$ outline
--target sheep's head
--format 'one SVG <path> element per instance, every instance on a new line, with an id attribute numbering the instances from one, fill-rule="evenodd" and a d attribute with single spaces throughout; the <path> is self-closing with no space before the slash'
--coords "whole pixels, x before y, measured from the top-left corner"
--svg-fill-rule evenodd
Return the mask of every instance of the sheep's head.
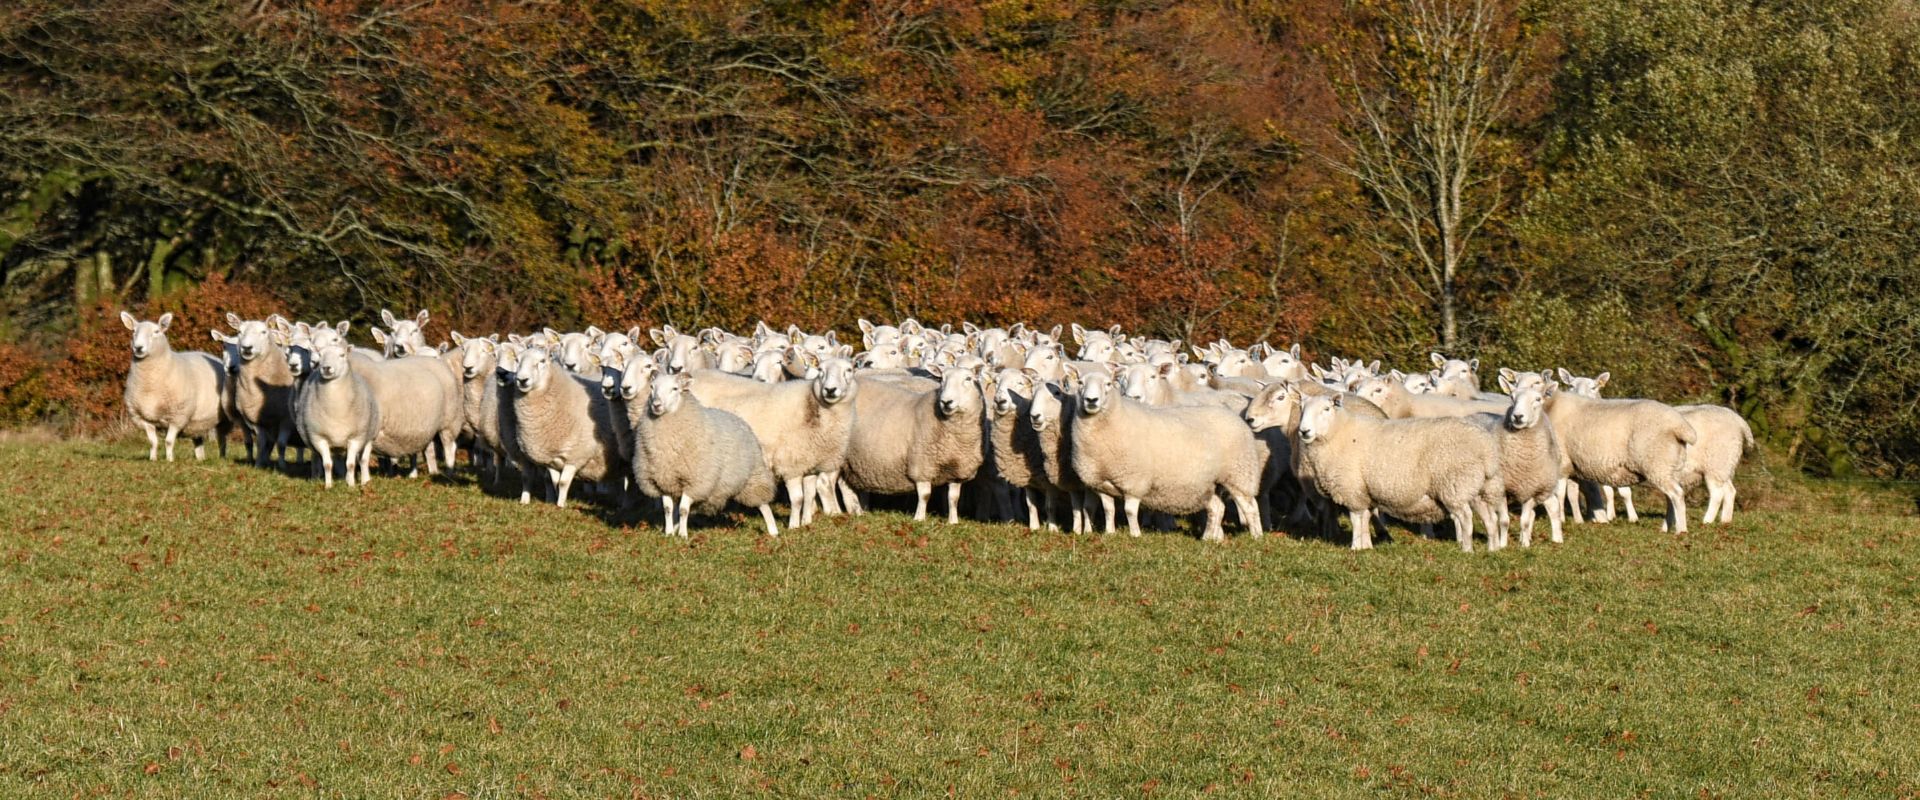
<path id="1" fill-rule="evenodd" d="M 819 365 L 814 382 L 814 394 L 824 405 L 834 405 L 850 399 L 856 390 L 853 363 L 845 358 L 836 356 L 827 359 Z"/>
<path id="2" fill-rule="evenodd" d="M 1224 348 L 1218 352 L 1218 357 L 1213 369 L 1214 374 L 1232 377 L 1264 377 L 1264 368 L 1258 365 L 1247 351 L 1233 348 Z"/>
<path id="3" fill-rule="evenodd" d="M 312 367 L 316 376 L 324 381 L 331 381 L 347 374 L 350 370 L 349 354 L 351 349 L 342 343 L 333 343 L 319 348 L 312 353 Z"/>
<path id="4" fill-rule="evenodd" d="M 1304 402 L 1298 434 L 1302 443 L 1311 443 L 1324 437 L 1330 430 L 1334 422 L 1339 406 L 1337 397 L 1328 395 L 1309 398 Z"/>
<path id="5" fill-rule="evenodd" d="M 659 364 L 654 357 L 645 353 L 636 353 L 620 371 L 618 393 L 621 398 L 631 402 L 650 390 L 650 382 L 660 373 Z"/>
<path id="6" fill-rule="evenodd" d="M 800 380 L 811 380 L 818 376 L 821 356 L 811 350 L 798 346 L 786 349 L 783 359 L 783 370 L 788 378 Z"/>
<path id="7" fill-rule="evenodd" d="M 141 360 L 156 352 L 161 353 L 169 352 L 170 347 L 165 333 L 170 326 L 174 316 L 170 313 L 163 314 L 157 321 L 140 321 L 124 310 L 119 316 L 123 324 L 132 333 L 131 342 L 132 355 L 135 360 Z"/>
<path id="8" fill-rule="evenodd" d="M 554 357 L 563 367 L 577 374 L 583 374 L 599 366 L 599 358 L 593 347 L 596 338 L 593 334 L 585 332 L 569 332 L 560 335 L 558 347 L 554 350 Z"/>
<path id="9" fill-rule="evenodd" d="M 233 345 L 241 362 L 249 362 L 263 353 L 271 346 L 270 327 L 266 321 L 255 321 L 243 320 L 236 314 L 228 313 L 225 318 L 229 326 L 235 329 L 236 333 L 230 336 L 221 335 L 216 332 L 214 339 Z"/>
<path id="10" fill-rule="evenodd" d="M 1501 368 L 1498 373 L 1497 383 L 1503 392 L 1512 395 L 1521 390 L 1528 388 L 1545 388 L 1549 381 L 1548 371 L 1532 372 L 1517 371 L 1509 368 Z"/>
<path id="11" fill-rule="evenodd" d="M 396 318 L 389 310 L 382 309 L 381 316 L 382 323 L 389 330 L 383 340 L 377 330 L 374 337 L 384 345 L 386 357 L 393 358 L 425 353 L 431 349 L 427 343 L 422 329 L 429 319 L 429 311 L 422 309 L 412 320 Z"/>
<path id="12" fill-rule="evenodd" d="M 1079 413 L 1084 416 L 1094 416 L 1107 410 L 1114 402 L 1114 378 L 1107 370 L 1093 369 L 1079 374 Z"/>
<path id="13" fill-rule="evenodd" d="M 858 319 L 857 324 L 862 333 L 862 345 L 870 350 L 882 344 L 897 342 L 903 334 L 900 329 L 891 325 L 877 325 L 865 319 Z"/>
<path id="14" fill-rule="evenodd" d="M 972 411 L 978 411 L 982 406 L 983 400 L 978 371 L 968 369 L 935 366 L 932 372 L 942 381 L 936 392 L 935 405 L 936 413 L 943 418 L 950 418 Z"/>
<path id="15" fill-rule="evenodd" d="M 1589 398 L 1597 398 L 1601 396 L 1600 391 L 1610 379 L 1610 372 L 1603 372 L 1591 378 L 1575 376 L 1562 367 L 1557 371 L 1566 393 Z"/>
<path id="16" fill-rule="evenodd" d="M 750 376 L 755 380 L 767 383 L 778 383 L 785 379 L 785 351 L 766 351 L 756 354 L 750 368 Z"/>
<path id="17" fill-rule="evenodd" d="M 497 338 L 481 337 L 466 337 L 456 331 L 452 331 L 451 338 L 461 355 L 462 376 L 463 380 L 472 380 L 485 374 L 492 368 L 496 352 Z"/>
<path id="18" fill-rule="evenodd" d="M 544 390 L 549 383 L 553 358 L 550 352 L 544 347 L 529 347 L 520 354 L 514 372 L 514 386 L 523 394 Z"/>
<path id="19" fill-rule="evenodd" d="M 1266 386 L 1250 400 L 1246 413 L 1246 419 L 1253 430 L 1257 432 L 1287 423 L 1300 399 L 1297 388 L 1289 382 L 1281 381 Z"/>
<path id="20" fill-rule="evenodd" d="M 1519 431 L 1528 429 L 1536 425 L 1545 418 L 1545 386 L 1525 386 L 1512 394 L 1512 401 L 1504 417 L 1505 426 L 1510 430 Z"/>
<path id="21" fill-rule="evenodd" d="M 1461 380 L 1473 385 L 1478 386 L 1477 376 L 1478 358 L 1468 360 L 1450 359 L 1438 353 L 1430 353 L 1430 360 L 1439 372 L 1438 381 Z"/>
<path id="22" fill-rule="evenodd" d="M 1060 390 L 1053 385 L 1042 382 L 1036 384 L 1036 390 L 1032 396 L 1028 411 L 1029 424 L 1036 431 L 1046 431 L 1057 422 L 1064 408 L 1059 395 Z"/>
<path id="23" fill-rule="evenodd" d="M 752 372 L 756 357 L 756 353 L 751 343 L 744 340 L 735 340 L 716 344 L 714 348 L 716 369 L 735 374 L 747 374 Z"/>
<path id="24" fill-rule="evenodd" d="M 1250 348 L 1250 354 L 1259 359 L 1268 377 L 1283 380 L 1304 380 L 1307 376 L 1305 365 L 1300 358 L 1301 348 L 1297 343 L 1285 350 L 1276 350 L 1263 343 Z"/>
<path id="25" fill-rule="evenodd" d="M 1435 393 L 1438 389 L 1438 373 L 1419 372 L 1400 376 L 1402 383 L 1409 393 L 1416 394 L 1424 394 Z M 1396 370 L 1393 375 L 1400 375 Z"/>
<path id="26" fill-rule="evenodd" d="M 996 416 L 1003 416 L 1016 412 L 1019 399 L 1029 399 L 1033 397 L 1041 380 L 1036 372 L 1024 369 L 1006 369 L 1001 371 L 995 381 L 994 400 L 992 410 Z"/>
<path id="27" fill-rule="evenodd" d="M 635 327 L 625 333 L 617 332 L 610 332 L 600 339 L 597 354 L 603 367 L 624 364 L 641 348 L 637 341 L 640 334 L 639 328 Z"/>
<path id="28" fill-rule="evenodd" d="M 1353 389 L 1353 393 L 1375 404 L 1383 407 L 1386 400 L 1395 390 L 1406 391 L 1405 387 L 1389 377 L 1369 377 L 1360 381 L 1357 386 Z"/>
<path id="29" fill-rule="evenodd" d="M 885 341 L 872 345 L 856 359 L 856 366 L 865 369 L 896 369 L 906 365 L 905 355 L 897 341 Z"/>
<path id="30" fill-rule="evenodd" d="M 1061 377 L 1064 361 L 1058 346 L 1048 345 L 1035 346 L 1029 351 L 1022 366 L 1034 370 L 1044 377 L 1051 379 Z"/>
<path id="31" fill-rule="evenodd" d="M 685 396 L 690 390 L 693 377 L 686 373 L 662 373 L 655 376 L 650 383 L 647 410 L 652 417 L 661 417 L 674 413 L 683 405 Z"/>

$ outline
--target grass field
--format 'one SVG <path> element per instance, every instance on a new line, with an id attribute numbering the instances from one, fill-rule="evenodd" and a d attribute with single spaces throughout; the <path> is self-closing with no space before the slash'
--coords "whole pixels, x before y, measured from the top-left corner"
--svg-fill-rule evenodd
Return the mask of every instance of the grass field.
<path id="1" fill-rule="evenodd" d="M 525 507 L 481 494 L 465 477 L 442 483 L 377 479 L 369 490 L 333 489 L 228 463 L 147 464 L 143 444 L 0 444 L 0 796 L 258 797 L 1183 796 L 1730 797 L 1910 797 L 1920 793 L 1920 526 L 1913 517 L 1756 513 L 1676 539 L 1645 522 L 1571 528 L 1567 544 L 1487 555 L 1400 533 L 1371 554 L 1280 536 L 1210 545 L 1176 535 L 1080 539 L 1007 526 L 916 524 L 894 513 L 835 520 L 770 541 L 745 528 L 696 530 L 690 544 L 661 539 L 654 528 L 611 527 L 594 508 Z"/>

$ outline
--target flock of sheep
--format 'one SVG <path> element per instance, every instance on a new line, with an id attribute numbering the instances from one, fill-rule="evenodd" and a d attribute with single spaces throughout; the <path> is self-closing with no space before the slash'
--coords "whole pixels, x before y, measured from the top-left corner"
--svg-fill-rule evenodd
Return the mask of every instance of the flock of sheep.
<path id="1" fill-rule="evenodd" d="M 1647 483 L 1667 498 L 1666 530 L 1686 531 L 1685 491 L 1703 482 L 1709 492 L 1703 522 L 1732 520 L 1735 468 L 1753 441 L 1747 423 L 1729 408 L 1598 397 L 1608 378 L 1499 370 L 1497 394 L 1479 390 L 1478 363 L 1432 355 L 1432 371 L 1380 373 L 1380 362 L 1303 363 L 1299 346 L 1236 348 L 1223 341 L 1187 352 L 1179 343 L 1071 326 L 1072 359 L 1060 329 L 860 324 L 862 352 L 827 334 L 758 325 L 749 336 L 711 328 L 692 334 L 673 329 L 632 330 L 465 337 L 434 347 L 424 337 L 425 310 L 408 320 L 382 310 L 376 351 L 348 343 L 349 326 L 226 317 L 233 331 L 212 331 L 221 353 L 173 352 L 167 339 L 171 314 L 152 322 L 120 315 L 132 336 L 126 407 L 149 439 L 151 460 L 185 434 L 201 459 L 206 439 L 239 427 L 255 464 L 286 466 L 289 446 L 330 488 L 338 471 L 351 486 L 369 480 L 376 457 L 450 468 L 463 445 L 475 469 L 517 468 L 523 504 L 538 491 L 564 508 L 576 480 L 625 502 L 637 491 L 661 501 L 666 532 L 686 537 L 690 514 L 737 504 L 760 511 L 770 536 L 779 532 L 772 504 L 784 487 L 790 528 L 809 524 L 817 513 L 860 513 L 871 495 L 914 494 L 923 520 L 935 489 L 944 486 L 948 522 L 959 521 L 963 486 L 971 487 L 975 516 L 1080 532 L 1115 531 L 1120 514 L 1138 537 L 1143 507 L 1154 524 L 1205 511 L 1202 539 L 1221 540 L 1229 501 L 1239 524 L 1256 538 L 1281 507 L 1292 521 L 1335 536 L 1338 509 L 1349 515 L 1353 548 L 1367 548 L 1381 515 L 1423 527 L 1450 520 L 1462 549 L 1471 550 L 1476 515 L 1492 550 L 1506 545 L 1517 508 L 1519 544 L 1529 546 L 1536 509 L 1546 514 L 1553 542 L 1561 542 L 1564 513 L 1609 521 L 1616 492 L 1635 519 L 1630 487 Z"/>

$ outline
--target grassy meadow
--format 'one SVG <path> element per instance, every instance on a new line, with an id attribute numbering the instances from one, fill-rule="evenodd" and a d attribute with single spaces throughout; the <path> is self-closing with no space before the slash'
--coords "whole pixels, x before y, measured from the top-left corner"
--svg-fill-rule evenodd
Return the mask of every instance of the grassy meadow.
<path id="1" fill-rule="evenodd" d="M 1003 525 L 916 523 L 893 512 L 834 519 L 772 539 L 716 519 L 682 543 L 588 503 L 567 511 L 483 495 L 466 469 L 441 480 L 377 479 L 365 490 L 319 484 L 221 461 L 148 464 L 143 443 L 12 443 L 0 444 L 0 797 L 1131 797 L 1913 797 L 1920 793 L 1920 525 L 1913 516 L 1759 511 L 1679 537 L 1658 533 L 1656 513 L 1638 523 L 1570 527 L 1567 543 L 1473 555 L 1399 531 L 1372 553 L 1284 535 L 1212 545 L 1174 534 L 1080 538 Z"/>

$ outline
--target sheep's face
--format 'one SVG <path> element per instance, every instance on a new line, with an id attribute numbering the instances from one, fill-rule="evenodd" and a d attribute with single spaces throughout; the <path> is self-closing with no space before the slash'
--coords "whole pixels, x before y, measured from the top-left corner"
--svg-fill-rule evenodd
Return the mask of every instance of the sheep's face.
<path id="1" fill-rule="evenodd" d="M 825 335 L 809 335 L 802 337 L 799 344 L 800 348 L 818 358 L 825 358 L 831 355 L 838 347 L 837 334 L 830 332 Z"/>
<path id="2" fill-rule="evenodd" d="M 1591 378 L 1573 376 L 1564 368 L 1559 370 L 1560 383 L 1564 385 L 1566 393 L 1579 396 L 1598 399 L 1601 395 L 1601 390 L 1606 384 L 1610 378 L 1610 372 L 1604 372 Z"/>
<path id="3" fill-rule="evenodd" d="M 862 342 L 864 347 L 872 349 L 882 344 L 898 342 L 902 335 L 900 329 L 891 325 L 876 325 L 864 319 L 859 319 L 858 326 L 862 332 Z"/>
<path id="4" fill-rule="evenodd" d="M 243 362 L 250 362 L 268 350 L 272 343 L 271 330 L 267 322 L 242 320 L 235 314 L 227 313 L 227 323 L 237 331 L 230 339 L 224 340 L 234 345 L 238 358 Z"/>
<path id="5" fill-rule="evenodd" d="M 593 352 L 593 337 L 587 333 L 571 332 L 561 335 L 559 346 L 555 355 L 562 366 L 575 373 L 582 374 L 598 366 L 597 356 Z"/>
<path id="6" fill-rule="evenodd" d="M 1460 380 L 1474 386 L 1478 386 L 1477 375 L 1478 358 L 1466 360 L 1456 359 L 1449 359 L 1437 353 L 1430 354 L 1430 358 L 1438 370 L 1438 381 Z"/>
<path id="7" fill-rule="evenodd" d="M 941 382 L 935 401 L 936 412 L 943 418 L 948 418 L 981 408 L 982 396 L 978 375 L 972 370 L 951 368 L 941 370 L 939 374 Z"/>
<path id="8" fill-rule="evenodd" d="M 525 350 L 520 356 L 514 372 L 514 382 L 515 386 L 522 394 L 544 390 L 550 378 L 552 356 L 545 348 L 533 347 Z"/>
<path id="9" fill-rule="evenodd" d="M 466 338 L 458 340 L 458 347 L 461 353 L 462 376 L 464 380 L 472 380 L 486 374 L 492 369 L 494 357 L 494 341 L 486 338 Z"/>
<path id="10" fill-rule="evenodd" d="M 811 380 L 818 377 L 819 371 L 820 356 L 809 350 L 799 347 L 792 347 L 785 352 L 782 363 L 782 367 L 787 377 L 798 380 Z"/>
<path id="11" fill-rule="evenodd" d="M 751 344 L 743 341 L 731 341 L 715 345 L 716 361 L 716 368 L 729 373 L 738 374 L 751 374 L 756 360 L 756 354 Z"/>
<path id="12" fill-rule="evenodd" d="M 1064 364 L 1058 348 L 1053 346 L 1040 346 L 1030 350 L 1022 366 L 1028 369 L 1033 369 L 1043 377 L 1052 379 L 1056 379 L 1061 376 Z"/>
<path id="13" fill-rule="evenodd" d="M 1111 362 L 1117 355 L 1117 350 L 1114 340 L 1106 332 L 1090 331 L 1082 334 L 1083 342 L 1076 358 L 1086 361 Z"/>
<path id="14" fill-rule="evenodd" d="M 1389 378 L 1373 378 L 1369 377 L 1360 382 L 1353 393 L 1375 404 L 1384 407 L 1384 403 L 1395 387 L 1395 383 Z M 1403 391 L 1405 387 L 1400 387 Z"/>
<path id="15" fill-rule="evenodd" d="M 1245 350 L 1229 349 L 1221 352 L 1215 368 L 1216 374 L 1232 377 L 1257 377 L 1264 376 L 1264 369 L 1258 366 Z"/>
<path id="16" fill-rule="evenodd" d="M 349 372 L 348 354 L 349 350 L 346 346 L 336 343 L 320 348 L 312 354 L 312 367 L 316 375 L 323 381 L 335 380 Z"/>
<path id="17" fill-rule="evenodd" d="M 1298 401 L 1298 396 L 1293 388 L 1285 384 L 1276 384 L 1263 390 L 1250 401 L 1245 417 L 1253 431 L 1259 432 L 1281 425 L 1289 420 Z"/>
<path id="18" fill-rule="evenodd" d="M 662 417 L 673 413 L 683 406 L 685 394 L 690 388 L 691 376 L 683 373 L 677 374 L 662 373 L 654 377 L 650 383 L 647 410 L 652 417 Z"/>
<path id="19" fill-rule="evenodd" d="M 1115 402 L 1113 380 L 1112 376 L 1104 370 L 1091 370 L 1081 376 L 1081 384 L 1079 392 L 1080 404 L 1080 413 L 1085 416 L 1093 416 L 1104 412 Z"/>
<path id="20" fill-rule="evenodd" d="M 1009 341 L 1009 333 L 1003 328 L 990 328 L 979 331 L 974 341 L 974 352 L 984 355 L 996 352 Z"/>
<path id="21" fill-rule="evenodd" d="M 1300 359 L 1300 346 L 1296 344 L 1285 350 L 1269 350 L 1260 363 L 1270 378 L 1296 381 L 1305 379 L 1307 375 L 1304 363 Z"/>
<path id="22" fill-rule="evenodd" d="M 403 357 L 426 352 L 431 349 L 427 344 L 422 328 L 429 321 L 429 312 L 423 309 L 412 319 L 398 319 L 390 311 L 383 309 L 381 313 L 382 322 L 388 330 L 384 343 L 386 356 L 390 358 Z"/>
<path id="23" fill-rule="evenodd" d="M 854 368 L 850 360 L 833 356 L 820 365 L 815 382 L 815 394 L 824 405 L 832 405 L 843 402 L 852 397 L 855 390 Z"/>
<path id="24" fill-rule="evenodd" d="M 602 365 L 617 365 L 626 364 L 640 348 L 632 338 L 623 333 L 613 332 L 601 339 L 597 354 Z"/>
<path id="25" fill-rule="evenodd" d="M 887 341 L 873 345 L 856 360 L 856 366 L 866 369 L 896 369 L 904 366 L 906 362 L 904 353 L 897 341 Z"/>
<path id="26" fill-rule="evenodd" d="M 1299 438 L 1304 443 L 1311 443 L 1325 436 L 1332 426 L 1337 410 L 1335 398 L 1326 396 L 1317 396 L 1306 401 L 1303 408 L 1299 430 Z"/>
<path id="27" fill-rule="evenodd" d="M 620 375 L 618 392 L 620 397 L 631 402 L 650 390 L 650 383 L 660 372 L 657 362 L 651 357 L 644 354 L 640 354 L 629 360 Z"/>
<path id="28" fill-rule="evenodd" d="M 1148 403 L 1152 388 L 1150 384 L 1159 375 L 1159 368 L 1152 365 L 1136 364 L 1127 367 L 1121 372 L 1117 386 L 1124 396 L 1142 403 Z"/>
<path id="29" fill-rule="evenodd" d="M 1018 407 L 1018 400 L 1024 398 L 1032 398 L 1035 394 L 1037 375 L 1029 371 L 1018 369 L 1007 369 L 1000 372 L 996 381 L 992 411 L 997 416 L 1003 416 L 1014 413 Z"/>
<path id="30" fill-rule="evenodd" d="M 1529 388 L 1536 388 L 1544 390 L 1548 383 L 1548 375 L 1544 372 L 1525 372 L 1502 368 L 1499 374 L 1498 383 L 1502 390 L 1510 395 Z"/>
<path id="31" fill-rule="evenodd" d="M 1436 377 L 1429 373 L 1416 373 L 1404 376 L 1403 384 L 1409 393 L 1416 394 L 1425 394 L 1437 392 Z"/>
<path id="32" fill-rule="evenodd" d="M 1062 412 L 1063 406 L 1055 388 L 1046 384 L 1037 384 L 1035 392 L 1032 397 L 1028 412 L 1029 422 L 1035 431 L 1046 431 L 1057 422 Z"/>
<path id="33" fill-rule="evenodd" d="M 158 321 L 139 321 L 129 313 L 123 311 L 120 316 L 123 324 L 132 333 L 131 342 L 131 349 L 134 360 L 142 360 L 154 353 L 164 353 L 171 350 L 165 333 L 170 326 L 173 318 L 171 313 L 163 314 Z"/>
<path id="34" fill-rule="evenodd" d="M 1531 428 L 1545 418 L 1544 403 L 1544 387 L 1528 386 L 1513 393 L 1512 401 L 1505 415 L 1505 425 L 1510 430 L 1519 431 Z"/>

